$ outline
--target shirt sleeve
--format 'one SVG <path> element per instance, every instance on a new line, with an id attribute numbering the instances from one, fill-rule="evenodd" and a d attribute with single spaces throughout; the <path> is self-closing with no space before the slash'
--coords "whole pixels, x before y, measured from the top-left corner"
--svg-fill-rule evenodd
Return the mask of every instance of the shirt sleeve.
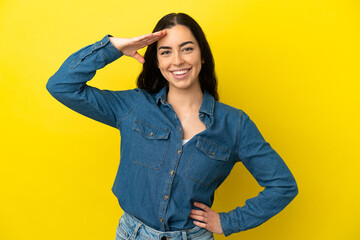
<path id="1" fill-rule="evenodd" d="M 48 81 L 46 87 L 50 94 L 61 103 L 73 110 L 83 115 L 103 123 L 117 128 L 119 122 L 135 105 L 139 95 L 139 89 L 119 91 L 101 90 L 95 87 L 87 86 L 87 81 L 91 80 L 95 75 L 97 70 L 102 68 L 124 55 L 108 39 L 113 36 L 108 34 L 101 40 L 85 47 L 79 50 L 68 57 L 58 70 Z"/>
<path id="2" fill-rule="evenodd" d="M 247 114 L 241 111 L 240 114 L 240 130 L 237 149 L 238 160 L 241 161 L 248 170 L 262 187 L 266 188 L 255 197 L 248 199 L 243 207 L 239 207 L 227 213 L 220 213 L 220 219 L 223 232 L 227 236 L 231 234 L 253 228 L 263 223 L 278 213 L 288 205 L 295 197 L 298 193 L 298 189 L 297 184 L 290 170 L 282 159 L 265 140 L 254 123 Z"/>

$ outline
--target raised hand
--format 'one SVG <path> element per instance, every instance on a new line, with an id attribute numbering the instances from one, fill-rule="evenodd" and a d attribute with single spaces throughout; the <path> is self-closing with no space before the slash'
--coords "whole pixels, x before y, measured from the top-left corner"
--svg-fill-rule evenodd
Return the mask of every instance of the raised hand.
<path id="1" fill-rule="evenodd" d="M 125 55 L 137 59 L 140 63 L 144 63 L 145 61 L 142 55 L 141 55 L 136 51 L 147 46 L 157 41 L 166 35 L 166 30 L 162 30 L 154 33 L 151 33 L 144 35 L 132 38 L 125 38 L 109 37 L 110 42 L 120 51 Z"/>
<path id="2" fill-rule="evenodd" d="M 214 211 L 203 203 L 195 202 L 194 201 L 194 206 L 203 210 L 198 210 L 192 209 L 189 216 L 191 218 L 196 220 L 198 221 L 194 221 L 194 224 L 199 227 L 204 228 L 214 233 L 219 234 L 223 234 L 223 233 L 220 222 L 220 217 L 218 213 Z"/>

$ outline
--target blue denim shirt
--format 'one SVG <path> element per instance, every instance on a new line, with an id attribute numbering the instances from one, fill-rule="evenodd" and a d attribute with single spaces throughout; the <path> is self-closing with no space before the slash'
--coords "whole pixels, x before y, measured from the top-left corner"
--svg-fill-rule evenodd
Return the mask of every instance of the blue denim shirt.
<path id="1" fill-rule="evenodd" d="M 122 209 L 139 219 L 149 226 L 160 231 L 170 231 L 194 228 L 193 220 L 188 217 L 195 201 L 201 202 L 211 207 L 214 199 L 214 192 L 227 177 L 235 164 L 241 161 L 264 189 L 258 196 L 247 200 L 245 205 L 226 213 L 220 213 L 221 226 L 226 236 L 258 226 L 282 210 L 298 193 L 297 184 L 292 174 L 282 159 L 264 139 L 254 123 L 245 112 L 214 100 L 208 92 L 204 92 L 199 118 L 206 125 L 206 130 L 197 134 L 182 146 L 183 128 L 172 106 L 166 101 L 167 87 L 154 94 L 138 88 L 129 90 L 117 91 L 103 90 L 87 85 L 87 81 L 91 80 L 97 71 L 122 56 L 122 53 L 111 44 L 108 33 L 102 40 L 81 49 L 67 58 L 60 68 L 48 81 L 47 88 L 51 95 L 66 106 L 83 115 L 118 129 L 121 135 L 120 162 L 117 174 L 112 189 Z"/>

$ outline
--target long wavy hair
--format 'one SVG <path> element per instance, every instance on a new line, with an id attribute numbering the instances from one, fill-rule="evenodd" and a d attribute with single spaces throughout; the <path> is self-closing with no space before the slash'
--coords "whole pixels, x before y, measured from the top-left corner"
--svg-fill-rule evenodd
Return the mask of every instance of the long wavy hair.
<path id="1" fill-rule="evenodd" d="M 188 15 L 183 13 L 171 13 L 166 15 L 160 19 L 153 30 L 153 33 L 165 29 L 174 27 L 176 25 L 183 25 L 189 28 L 196 39 L 198 41 L 201 53 L 201 57 L 204 61 L 199 76 L 200 85 L 203 92 L 205 90 L 208 92 L 218 101 L 219 98 L 217 90 L 217 80 L 215 72 L 215 65 L 213 56 L 211 50 L 204 33 L 198 23 Z M 145 63 L 143 64 L 143 68 L 137 80 L 137 84 L 138 88 L 146 90 L 152 93 L 156 93 L 165 86 L 168 85 L 168 81 L 163 76 L 158 68 L 157 49 L 157 41 L 147 47 L 147 49 L 144 55 Z"/>

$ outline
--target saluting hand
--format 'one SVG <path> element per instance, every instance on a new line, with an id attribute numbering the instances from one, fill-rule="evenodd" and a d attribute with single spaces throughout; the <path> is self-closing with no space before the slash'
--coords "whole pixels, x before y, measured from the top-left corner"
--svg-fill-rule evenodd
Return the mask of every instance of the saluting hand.
<path id="1" fill-rule="evenodd" d="M 194 224 L 199 227 L 204 228 L 214 233 L 219 234 L 223 234 L 223 233 L 220 222 L 220 217 L 218 213 L 214 211 L 203 203 L 195 202 L 194 201 L 194 206 L 203 210 L 198 210 L 192 209 L 190 213 L 189 217 L 199 221 L 194 221 Z"/>
<path id="2" fill-rule="evenodd" d="M 128 56 L 132 57 L 136 59 L 141 63 L 144 63 L 145 61 L 142 55 L 141 55 L 136 51 L 147 46 L 157 41 L 161 38 L 166 35 L 166 30 L 162 30 L 154 33 L 151 33 L 144 35 L 132 38 L 125 38 L 109 37 L 110 42 L 120 51 L 125 55 Z"/>

